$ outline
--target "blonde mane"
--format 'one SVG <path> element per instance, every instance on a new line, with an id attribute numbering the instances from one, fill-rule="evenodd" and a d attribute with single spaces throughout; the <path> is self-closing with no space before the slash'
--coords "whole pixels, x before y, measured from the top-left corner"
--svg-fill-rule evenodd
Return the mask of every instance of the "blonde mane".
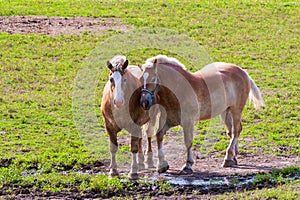
<path id="1" fill-rule="evenodd" d="M 145 64 L 141 66 L 143 70 L 147 68 L 151 68 L 153 67 L 153 63 L 154 63 L 156 59 L 157 61 L 158 65 L 159 63 L 164 64 L 169 64 L 180 67 L 185 70 L 186 70 L 185 64 L 184 66 L 180 61 L 179 62 L 176 58 L 165 56 L 167 55 L 158 55 L 154 57 L 152 57 L 147 59 Z"/>

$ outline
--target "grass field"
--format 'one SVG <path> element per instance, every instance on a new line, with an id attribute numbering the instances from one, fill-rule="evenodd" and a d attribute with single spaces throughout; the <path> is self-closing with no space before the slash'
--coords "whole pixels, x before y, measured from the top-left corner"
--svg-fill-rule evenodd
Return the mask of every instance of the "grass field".
<path id="1" fill-rule="evenodd" d="M 241 152 L 274 154 L 280 156 L 300 156 L 299 90 L 300 70 L 299 62 L 300 54 L 300 3 L 295 1 L 222 1 L 163 1 L 78 1 L 0 1 L 0 16 L 23 15 L 115 17 L 123 19 L 122 23 L 138 27 L 168 28 L 188 36 L 202 45 L 208 52 L 212 60 L 234 63 L 246 69 L 262 91 L 266 106 L 264 110 L 259 112 L 255 111 L 252 105 L 247 105 L 243 114 L 244 128 L 241 137 Z M 103 158 L 93 154 L 88 150 L 80 138 L 76 125 L 73 120 L 72 99 L 75 78 L 86 57 L 101 42 L 118 33 L 118 31 L 108 31 L 101 35 L 94 35 L 88 32 L 80 35 L 58 36 L 27 34 L 23 35 L 0 32 L 0 148 L 0 190 L 8 185 L 13 185 L 5 191 L 14 195 L 16 188 L 32 184 L 44 191 L 53 191 L 67 190 L 67 184 L 75 184 L 81 192 L 93 188 L 105 191 L 104 185 L 110 183 L 112 187 L 119 188 L 120 182 L 104 178 L 102 183 L 91 175 L 72 175 L 64 176 L 59 172 L 70 169 L 78 169 L 82 166 L 95 163 L 100 159 L 108 158 L 106 154 Z M 291 191 L 294 199 L 299 193 L 299 180 L 265 191 L 258 190 L 228 195 L 233 198 L 288 198 L 285 191 Z M 133 63 L 141 62 L 160 51 L 128 51 L 128 59 Z M 104 130 L 100 108 L 101 89 L 106 76 L 101 78 L 98 90 L 99 99 L 95 103 L 95 111 L 99 121 L 100 130 Z M 228 140 L 225 136 L 218 136 L 218 140 L 209 151 L 225 152 Z M 201 122 L 195 126 L 201 132 L 206 131 L 207 122 Z M 195 144 L 206 145 L 201 134 L 195 138 Z M 23 172 L 40 174 L 24 176 Z M 108 146 L 99 146 L 98 148 L 108 150 Z M 122 149 L 127 152 L 127 146 Z"/>

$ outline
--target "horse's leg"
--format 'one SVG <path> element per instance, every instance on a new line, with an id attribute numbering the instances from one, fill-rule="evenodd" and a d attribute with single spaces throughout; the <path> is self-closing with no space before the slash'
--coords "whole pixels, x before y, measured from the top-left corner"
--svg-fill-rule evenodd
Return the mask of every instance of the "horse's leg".
<path id="1" fill-rule="evenodd" d="M 227 132 L 227 134 L 230 138 L 231 140 L 232 134 L 232 121 L 231 114 L 229 110 L 229 108 L 227 109 L 222 113 L 221 114 L 221 118 L 225 125 L 227 130 L 226 134 Z M 236 156 L 238 153 L 239 155 L 238 146 L 238 142 L 236 142 L 235 151 Z"/>
<path id="2" fill-rule="evenodd" d="M 146 130 L 147 139 L 148 143 L 146 153 L 146 165 L 147 169 L 154 168 L 155 168 L 153 159 L 152 144 L 151 139 L 152 141 L 152 136 L 154 135 L 156 122 L 157 121 L 157 117 L 160 110 L 159 109 L 159 105 L 156 105 L 152 106 L 149 112 L 150 120 L 147 124 L 145 131 Z"/>
<path id="3" fill-rule="evenodd" d="M 225 125 L 227 132 L 226 132 L 229 137 L 231 138 L 232 134 L 232 120 L 231 115 L 229 111 L 229 108 L 227 109 L 222 113 L 221 114 L 221 118 L 223 122 Z"/>
<path id="4" fill-rule="evenodd" d="M 187 151 L 187 159 L 186 163 L 182 168 L 182 169 L 181 173 L 190 174 L 192 174 L 193 173 L 192 166 L 194 163 L 194 161 L 192 153 L 193 134 L 193 122 L 192 124 L 189 120 L 187 123 L 183 124 L 184 134 L 184 140 Z"/>
<path id="5" fill-rule="evenodd" d="M 154 133 L 154 129 L 156 121 L 155 118 L 151 118 L 151 119 L 147 125 L 146 129 L 147 139 L 148 143 L 146 153 L 146 168 L 151 169 L 149 168 L 153 168 L 155 167 L 154 164 L 153 159 L 152 144 L 151 140 Z"/>
<path id="6" fill-rule="evenodd" d="M 130 148 L 132 156 L 131 171 L 130 169 L 129 177 L 132 179 L 138 179 L 138 168 L 137 155 L 139 151 L 139 144 L 140 138 L 135 136 L 133 133 L 131 136 L 131 141 L 130 146 L 131 144 Z"/>
<path id="7" fill-rule="evenodd" d="M 138 158 L 137 163 L 138 161 L 138 170 L 143 170 L 145 169 L 144 158 L 143 150 L 142 145 L 142 134 L 139 138 L 138 143 L 139 143 Z"/>
<path id="8" fill-rule="evenodd" d="M 163 127 L 164 128 L 159 129 L 159 130 L 156 135 L 157 140 L 158 154 L 158 161 L 157 170 L 159 173 L 163 173 L 167 171 L 169 168 L 168 162 L 165 159 L 162 147 L 163 140 L 163 136 L 164 136 L 166 132 L 169 128 L 166 122 Z"/>
<path id="9" fill-rule="evenodd" d="M 236 153 L 235 159 L 237 165 L 237 163 L 236 157 L 239 153 L 238 144 L 238 140 L 237 139 L 235 146 L 235 155 Z M 237 137 L 238 139 L 242 130 L 242 128 L 241 119 L 240 122 L 239 129 Z"/>
<path id="10" fill-rule="evenodd" d="M 236 109 L 232 108 L 230 110 L 232 121 L 232 136 L 230 142 L 230 143 L 227 149 L 225 158 L 222 166 L 225 167 L 229 167 L 237 164 L 236 156 L 238 152 L 238 138 L 242 130 L 241 119 L 241 113 L 240 109 Z"/>
<path id="11" fill-rule="evenodd" d="M 111 156 L 110 169 L 110 173 L 109 171 L 110 176 L 118 176 L 119 174 L 117 169 L 116 154 L 116 153 L 118 149 L 117 136 L 117 132 L 114 132 L 107 129 L 108 135 L 109 133 L 110 145 L 110 152 Z"/>

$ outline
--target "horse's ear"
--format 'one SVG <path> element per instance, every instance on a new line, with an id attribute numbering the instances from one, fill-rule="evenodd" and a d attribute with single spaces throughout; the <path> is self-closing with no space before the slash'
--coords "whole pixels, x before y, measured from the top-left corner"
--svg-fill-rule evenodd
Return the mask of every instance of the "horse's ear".
<path id="1" fill-rule="evenodd" d="M 123 65 L 122 68 L 124 70 L 127 68 L 128 64 L 128 60 L 126 60 Z"/>
<path id="2" fill-rule="evenodd" d="M 155 73 L 157 73 L 157 59 L 155 59 L 153 63 L 153 68 L 155 69 Z"/>
<path id="3" fill-rule="evenodd" d="M 142 65 L 140 64 L 137 65 L 139 66 L 137 67 L 142 68 Z"/>
<path id="4" fill-rule="evenodd" d="M 107 64 L 107 66 L 111 71 L 113 67 L 113 66 L 109 60 L 108 60 L 106 64 Z"/>

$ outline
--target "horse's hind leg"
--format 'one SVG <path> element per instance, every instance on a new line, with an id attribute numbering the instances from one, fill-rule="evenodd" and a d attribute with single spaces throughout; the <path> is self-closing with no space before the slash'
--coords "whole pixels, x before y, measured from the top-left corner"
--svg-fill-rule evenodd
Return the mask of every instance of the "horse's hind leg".
<path id="1" fill-rule="evenodd" d="M 232 108 L 230 110 L 232 121 L 232 127 L 231 131 L 232 131 L 230 143 L 227 149 L 225 158 L 222 166 L 225 167 L 229 167 L 235 165 L 237 165 L 236 155 L 238 152 L 238 138 L 242 130 L 241 119 L 241 113 L 240 109 L 236 109 Z"/>
<path id="2" fill-rule="evenodd" d="M 229 108 L 228 108 L 222 113 L 221 114 L 221 118 L 223 122 L 225 125 L 227 132 L 226 132 L 229 137 L 231 138 L 232 130 L 232 120 L 231 115 L 229 111 Z"/>
<path id="3" fill-rule="evenodd" d="M 226 132 L 227 134 L 230 138 L 231 140 L 232 136 L 232 119 L 231 114 L 229 108 L 228 108 L 222 113 L 221 114 L 221 118 L 223 122 L 225 125 L 227 132 Z M 236 155 L 239 154 L 238 149 L 238 142 L 236 142 L 235 151 Z"/>

